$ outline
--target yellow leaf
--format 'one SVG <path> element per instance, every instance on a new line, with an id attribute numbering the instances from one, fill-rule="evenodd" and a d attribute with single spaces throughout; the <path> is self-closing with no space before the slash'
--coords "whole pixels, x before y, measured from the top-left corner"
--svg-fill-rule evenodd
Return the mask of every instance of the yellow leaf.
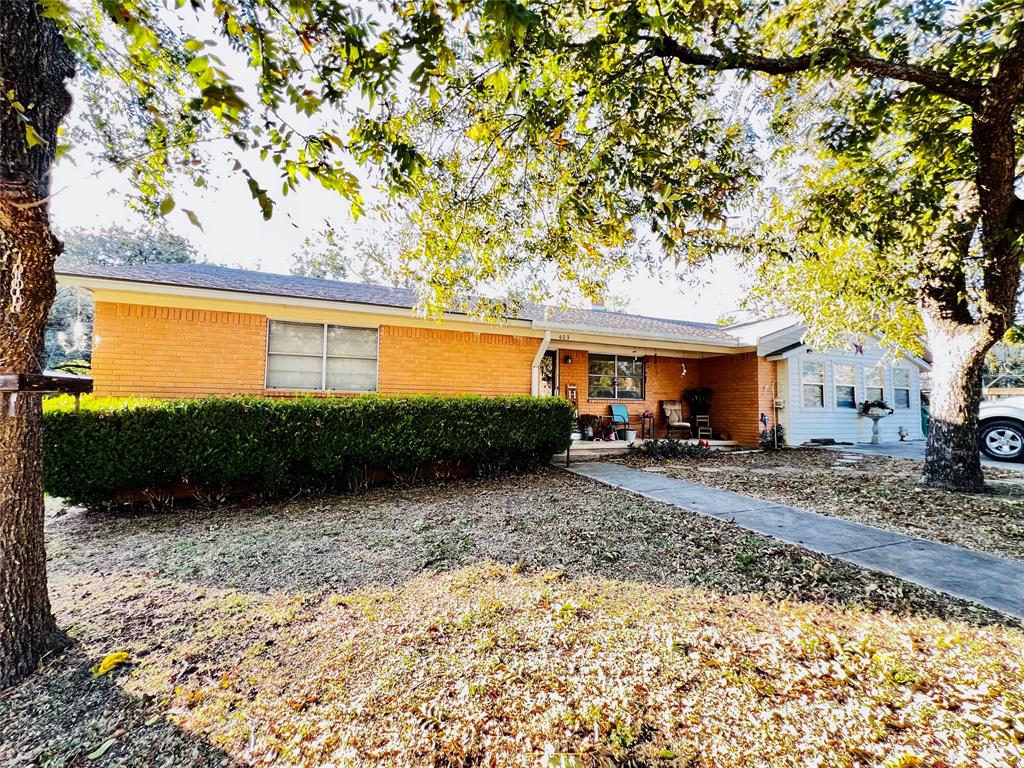
<path id="1" fill-rule="evenodd" d="M 31 124 L 26 123 L 25 128 L 26 138 L 29 148 L 39 145 L 43 145 L 46 143 Z"/>
<path id="2" fill-rule="evenodd" d="M 121 651 L 112 653 L 104 657 L 100 663 L 91 669 L 94 676 L 99 677 L 105 675 L 117 667 L 129 661 L 130 657 L 129 653 Z"/>

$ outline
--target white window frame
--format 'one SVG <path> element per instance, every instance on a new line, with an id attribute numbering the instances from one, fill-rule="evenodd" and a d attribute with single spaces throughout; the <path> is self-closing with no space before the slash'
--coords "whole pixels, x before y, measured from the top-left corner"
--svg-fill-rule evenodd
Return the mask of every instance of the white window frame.
<path id="1" fill-rule="evenodd" d="M 802 360 L 799 369 L 800 398 L 801 408 L 805 410 L 816 411 L 821 411 L 826 410 L 827 405 L 826 390 L 826 381 L 827 379 L 824 360 Z M 821 405 L 808 405 L 805 400 L 804 391 L 804 386 L 816 386 L 821 388 Z M 811 382 L 807 382 L 805 376 L 805 365 L 815 365 L 821 368 L 821 374 L 820 381 Z"/>
<path id="2" fill-rule="evenodd" d="M 286 392 L 290 391 L 299 392 L 329 392 L 367 394 L 379 391 L 380 330 L 379 326 L 360 326 L 342 325 L 335 323 L 321 323 L 298 320 L 282 320 L 274 318 L 268 318 L 267 322 L 266 333 L 265 375 L 264 384 L 265 389 Z M 322 328 L 321 365 L 321 380 L 319 388 L 278 387 L 269 384 L 269 375 L 270 359 L 272 354 L 283 354 L 293 356 L 317 357 L 318 355 L 298 353 L 272 353 L 269 346 L 270 342 L 270 331 L 271 323 L 315 326 L 319 324 Z M 374 360 L 375 386 L 372 390 L 327 389 L 326 385 L 327 365 L 327 360 L 331 358 L 338 359 L 370 359 L 368 358 L 354 358 L 331 356 L 327 354 L 329 327 L 334 327 L 358 330 L 374 330 L 376 334 L 376 347 Z"/>
<path id="3" fill-rule="evenodd" d="M 847 412 L 856 411 L 858 404 L 858 396 L 859 392 L 858 381 L 858 366 L 856 363 L 832 362 L 832 376 L 833 392 L 832 403 L 833 409 L 839 412 Z M 853 401 L 853 406 L 843 406 L 838 403 L 838 390 L 840 386 L 849 388 L 850 384 L 839 384 L 836 374 L 836 369 L 840 367 L 845 367 L 850 369 L 852 373 Z"/>
<path id="4" fill-rule="evenodd" d="M 901 366 L 894 366 L 892 371 L 893 393 L 893 399 L 892 408 L 900 410 L 911 410 L 912 402 L 913 378 L 911 369 Z M 904 406 L 899 405 L 896 393 L 899 389 L 907 391 L 907 404 Z M 897 386 L 896 371 L 905 373 L 907 378 L 907 387 Z"/>

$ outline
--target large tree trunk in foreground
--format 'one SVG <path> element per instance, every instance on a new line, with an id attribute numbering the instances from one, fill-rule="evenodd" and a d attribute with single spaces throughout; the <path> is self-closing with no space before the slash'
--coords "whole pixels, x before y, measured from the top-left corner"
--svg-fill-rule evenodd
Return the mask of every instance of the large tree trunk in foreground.
<path id="1" fill-rule="evenodd" d="M 932 385 L 930 406 L 931 418 L 922 482 L 931 487 L 968 492 L 981 492 L 984 488 L 978 441 L 978 414 L 982 393 L 982 366 L 986 353 L 992 344 L 983 330 L 975 326 L 939 323 L 926 317 L 925 321 L 929 328 L 929 341 L 933 354 Z"/>
<path id="2" fill-rule="evenodd" d="M 51 233 L 48 216 L 49 175 L 57 142 L 57 128 L 71 105 L 63 82 L 74 74 L 74 60 L 54 21 L 42 17 L 39 3 L 29 0 L 5 2 L 0 17 L 0 254 L 0 372 L 38 372 L 42 366 L 44 325 L 55 291 L 53 264 L 61 246 Z M 6 401 L 0 411 L 0 690 L 30 674 L 42 658 L 67 643 L 52 617 L 47 591 L 43 528 L 42 453 L 42 420 L 40 396 L 20 394 L 13 407 Z M 33 142 L 28 141 L 28 126 L 33 130 Z"/>

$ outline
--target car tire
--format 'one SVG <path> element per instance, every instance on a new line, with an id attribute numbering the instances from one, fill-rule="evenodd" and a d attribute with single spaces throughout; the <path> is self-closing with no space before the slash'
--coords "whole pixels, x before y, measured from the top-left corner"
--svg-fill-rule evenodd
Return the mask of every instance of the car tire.
<path id="1" fill-rule="evenodd" d="M 1015 420 L 1005 419 L 996 419 L 982 423 L 979 432 L 979 446 L 982 453 L 989 458 L 1000 461 L 1021 461 L 1024 457 L 1024 424 Z"/>

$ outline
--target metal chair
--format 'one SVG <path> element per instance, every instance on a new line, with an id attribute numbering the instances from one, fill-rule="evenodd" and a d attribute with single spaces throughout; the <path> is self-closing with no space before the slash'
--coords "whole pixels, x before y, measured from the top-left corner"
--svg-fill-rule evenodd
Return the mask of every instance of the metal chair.
<path id="1" fill-rule="evenodd" d="M 710 426 L 710 419 L 709 415 L 696 415 L 697 433 L 697 438 L 700 440 L 712 440 L 712 430 Z"/>
<path id="2" fill-rule="evenodd" d="M 683 414 L 682 403 L 679 401 L 670 401 L 666 400 L 661 402 L 662 409 L 666 424 L 666 434 L 671 438 L 673 430 L 683 430 L 685 439 L 691 437 L 692 433 L 691 424 L 683 419 Z"/>
<path id="3" fill-rule="evenodd" d="M 629 429 L 631 424 L 627 406 L 619 404 L 613 404 L 609 406 L 611 411 L 611 424 L 617 429 Z"/>

